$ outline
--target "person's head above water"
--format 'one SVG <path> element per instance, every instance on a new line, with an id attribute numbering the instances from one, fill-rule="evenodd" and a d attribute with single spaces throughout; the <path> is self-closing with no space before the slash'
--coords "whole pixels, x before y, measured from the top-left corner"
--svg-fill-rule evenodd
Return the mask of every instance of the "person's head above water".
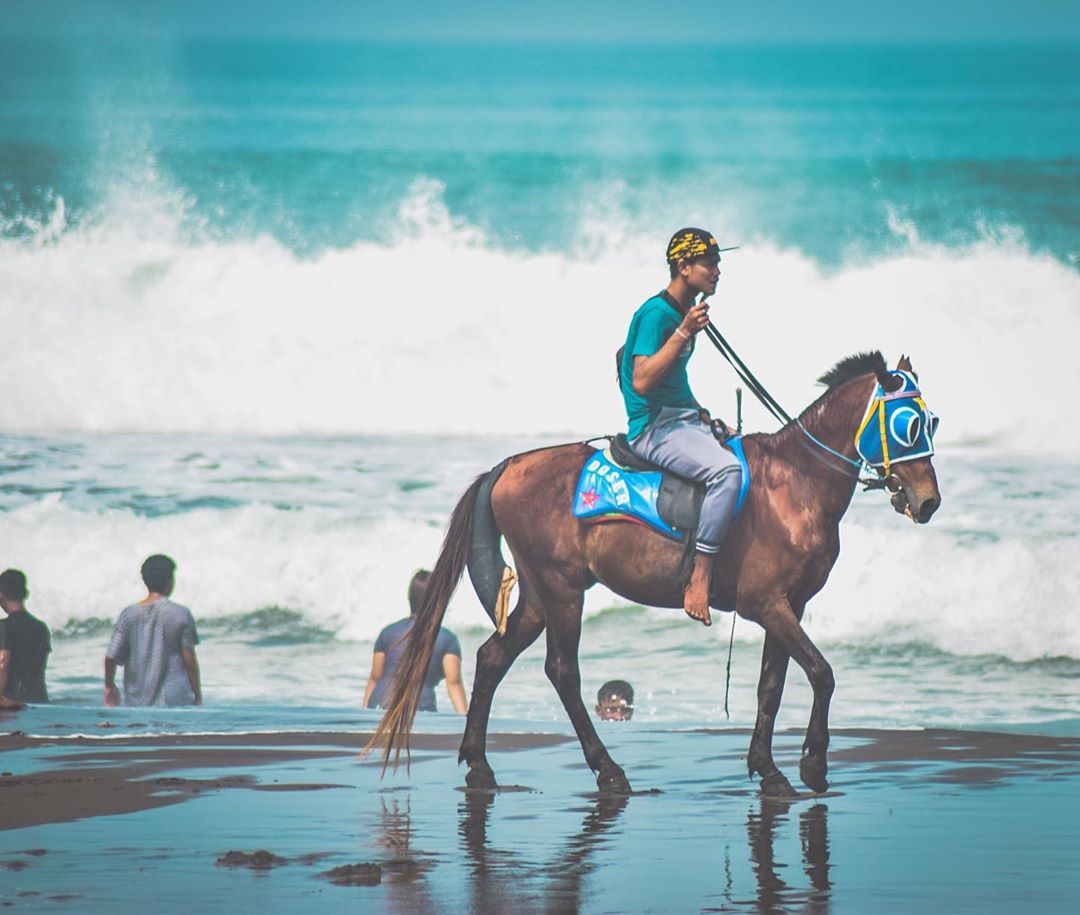
<path id="1" fill-rule="evenodd" d="M 143 581 L 149 592 L 169 596 L 174 588 L 176 564 L 170 557 L 162 554 L 156 554 L 147 558 L 142 565 L 141 574 Z"/>
<path id="2" fill-rule="evenodd" d="M 633 715 L 634 689 L 626 680 L 613 680 L 605 683 L 598 691 L 596 713 L 603 720 L 630 720 Z"/>
<path id="3" fill-rule="evenodd" d="M 410 616 L 416 616 L 420 609 L 423 598 L 431 573 L 425 569 L 420 569 L 415 573 L 410 581 L 408 591 L 408 598 L 410 606 Z"/>

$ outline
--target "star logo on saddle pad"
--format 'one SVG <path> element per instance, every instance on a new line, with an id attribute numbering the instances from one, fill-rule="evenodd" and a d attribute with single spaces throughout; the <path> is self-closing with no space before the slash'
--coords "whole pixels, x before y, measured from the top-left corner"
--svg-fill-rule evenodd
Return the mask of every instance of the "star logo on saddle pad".
<path id="1" fill-rule="evenodd" d="M 595 490 L 589 490 L 580 493 L 580 510 L 592 510 L 596 504 L 598 499 L 598 495 Z"/>

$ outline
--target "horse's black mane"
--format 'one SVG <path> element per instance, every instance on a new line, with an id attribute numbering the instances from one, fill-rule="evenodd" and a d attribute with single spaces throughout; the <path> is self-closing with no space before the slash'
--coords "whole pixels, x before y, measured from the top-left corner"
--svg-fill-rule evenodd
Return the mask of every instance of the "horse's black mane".
<path id="1" fill-rule="evenodd" d="M 818 383 L 826 386 L 827 390 L 799 414 L 803 418 L 813 418 L 820 412 L 827 400 L 831 391 L 848 381 L 869 374 L 887 371 L 887 365 L 881 352 L 875 350 L 851 355 L 843 359 L 817 379 Z M 788 446 L 793 436 L 802 440 L 802 434 L 795 423 L 789 423 L 776 433 L 755 435 L 755 440 L 768 451 L 778 453 Z"/>
<path id="2" fill-rule="evenodd" d="M 879 373 L 887 371 L 885 359 L 880 351 L 869 351 L 854 354 L 843 359 L 816 380 L 830 389 L 852 379 L 870 373 Z"/>

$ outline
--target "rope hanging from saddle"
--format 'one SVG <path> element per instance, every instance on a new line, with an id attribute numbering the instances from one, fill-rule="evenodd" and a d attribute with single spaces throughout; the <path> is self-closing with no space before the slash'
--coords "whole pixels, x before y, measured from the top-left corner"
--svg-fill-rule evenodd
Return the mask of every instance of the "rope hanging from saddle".
<path id="1" fill-rule="evenodd" d="M 511 592 L 517 581 L 517 576 L 509 566 L 504 566 L 502 577 L 495 608 L 495 620 L 499 636 L 505 635 L 509 610 L 509 605 Z"/>

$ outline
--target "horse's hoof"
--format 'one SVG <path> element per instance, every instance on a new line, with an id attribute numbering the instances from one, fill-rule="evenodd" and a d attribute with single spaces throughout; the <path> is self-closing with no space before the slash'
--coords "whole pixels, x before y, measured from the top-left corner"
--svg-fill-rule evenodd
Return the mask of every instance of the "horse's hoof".
<path id="1" fill-rule="evenodd" d="M 616 766 L 609 770 L 602 771 L 596 780 L 601 793 L 612 795 L 627 795 L 633 793 L 630 784 L 623 770 Z"/>
<path id="2" fill-rule="evenodd" d="M 801 779 L 806 786 L 816 793 L 825 793 L 828 789 L 828 782 L 826 777 L 827 769 L 827 762 L 824 754 L 805 754 L 800 761 L 800 773 Z"/>
<path id="3" fill-rule="evenodd" d="M 497 784 L 493 771 L 488 767 L 480 767 L 470 768 L 465 777 L 467 787 L 477 789 L 495 789 Z"/>
<path id="4" fill-rule="evenodd" d="M 763 795 L 767 797 L 778 798 L 796 797 L 797 793 L 787 778 L 778 769 L 763 776 L 760 782 L 760 788 Z"/>

